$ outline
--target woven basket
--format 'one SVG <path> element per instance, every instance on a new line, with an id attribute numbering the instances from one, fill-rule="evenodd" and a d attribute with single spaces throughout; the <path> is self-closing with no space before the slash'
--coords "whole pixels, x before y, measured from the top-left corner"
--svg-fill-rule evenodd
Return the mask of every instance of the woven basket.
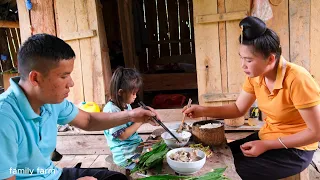
<path id="1" fill-rule="evenodd" d="M 244 125 L 245 121 L 245 119 L 242 115 L 242 117 L 231 119 L 225 119 L 224 121 L 225 125 L 234 127 L 238 127 Z"/>
<path id="2" fill-rule="evenodd" d="M 193 139 L 196 143 L 202 143 L 203 145 L 216 146 L 222 145 L 222 144 L 226 142 L 226 139 L 224 129 L 224 123 L 214 120 L 206 120 L 204 121 L 200 121 L 193 123 L 192 129 Z M 200 128 L 201 125 L 204 125 L 209 123 L 217 123 L 221 124 L 221 126 L 216 128 Z"/>

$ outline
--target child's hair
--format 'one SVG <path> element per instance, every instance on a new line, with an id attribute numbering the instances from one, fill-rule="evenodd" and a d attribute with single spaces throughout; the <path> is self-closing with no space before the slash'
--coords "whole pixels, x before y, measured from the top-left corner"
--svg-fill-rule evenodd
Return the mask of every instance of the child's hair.
<path id="1" fill-rule="evenodd" d="M 75 57 L 75 54 L 71 47 L 64 41 L 54 36 L 47 34 L 37 34 L 28 38 L 23 44 L 20 49 L 18 53 L 18 67 L 21 79 L 26 80 L 30 72 L 34 70 L 38 71 L 45 75 L 52 69 L 56 67 L 61 60 L 69 60 Z"/>
<path id="2" fill-rule="evenodd" d="M 115 70 L 111 79 L 110 86 L 110 96 L 113 103 L 117 106 L 123 111 L 124 110 L 123 103 L 124 103 L 122 97 L 118 95 L 118 90 L 122 89 L 124 93 L 131 93 L 135 91 L 135 90 L 139 90 L 142 86 L 142 78 L 139 72 L 134 69 L 130 68 L 126 68 L 120 67 Z"/>
<path id="3" fill-rule="evenodd" d="M 242 38 L 240 35 L 239 39 L 240 43 L 244 44 L 245 45 L 252 45 L 254 49 L 255 52 L 261 53 L 264 57 L 264 58 L 268 58 L 269 57 L 271 53 L 275 53 L 277 61 L 280 57 L 282 52 L 280 44 L 280 40 L 277 34 L 272 30 L 266 27 L 266 24 L 260 19 L 256 17 L 252 16 L 249 16 L 245 18 L 240 22 L 239 26 L 243 28 L 242 33 Z"/>

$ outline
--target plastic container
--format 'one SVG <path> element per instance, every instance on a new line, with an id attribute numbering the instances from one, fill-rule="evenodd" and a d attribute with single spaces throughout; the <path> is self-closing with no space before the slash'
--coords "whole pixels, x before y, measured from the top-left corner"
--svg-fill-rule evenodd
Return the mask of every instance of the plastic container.
<path id="1" fill-rule="evenodd" d="M 100 112 L 100 107 L 94 102 L 83 102 L 81 103 L 79 108 L 84 111 L 89 112 Z"/>
<path id="2" fill-rule="evenodd" d="M 249 112 L 248 124 L 251 126 L 256 126 L 258 123 L 260 112 L 259 107 L 258 109 L 257 101 L 255 101 L 252 105 Z"/>

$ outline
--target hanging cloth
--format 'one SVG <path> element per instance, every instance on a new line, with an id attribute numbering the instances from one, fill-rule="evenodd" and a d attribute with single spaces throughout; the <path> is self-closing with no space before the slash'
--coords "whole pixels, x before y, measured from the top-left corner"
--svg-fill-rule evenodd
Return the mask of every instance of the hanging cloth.
<path id="1" fill-rule="evenodd" d="M 273 16 L 272 8 L 269 2 L 269 0 L 253 0 L 253 6 L 251 11 L 251 15 L 259 18 L 264 21 L 266 21 L 272 18 Z"/>

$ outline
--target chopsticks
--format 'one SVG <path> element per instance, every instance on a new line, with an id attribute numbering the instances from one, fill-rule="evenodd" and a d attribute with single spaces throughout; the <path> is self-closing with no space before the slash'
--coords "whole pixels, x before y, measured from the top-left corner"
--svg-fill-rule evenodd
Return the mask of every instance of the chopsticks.
<path id="1" fill-rule="evenodd" d="M 158 120 L 156 116 L 151 117 L 160 125 L 174 138 L 180 143 L 181 143 L 180 140 L 167 128 L 159 119 Z M 144 109 L 147 110 L 151 110 L 141 101 L 137 104 L 140 106 Z"/>
<path id="2" fill-rule="evenodd" d="M 182 122 L 181 123 L 178 130 L 177 131 L 177 132 L 181 132 L 182 130 L 186 115 L 187 114 L 183 114 Z M 187 106 L 187 108 L 190 108 L 191 106 L 192 101 L 191 98 L 189 98 Z"/>

